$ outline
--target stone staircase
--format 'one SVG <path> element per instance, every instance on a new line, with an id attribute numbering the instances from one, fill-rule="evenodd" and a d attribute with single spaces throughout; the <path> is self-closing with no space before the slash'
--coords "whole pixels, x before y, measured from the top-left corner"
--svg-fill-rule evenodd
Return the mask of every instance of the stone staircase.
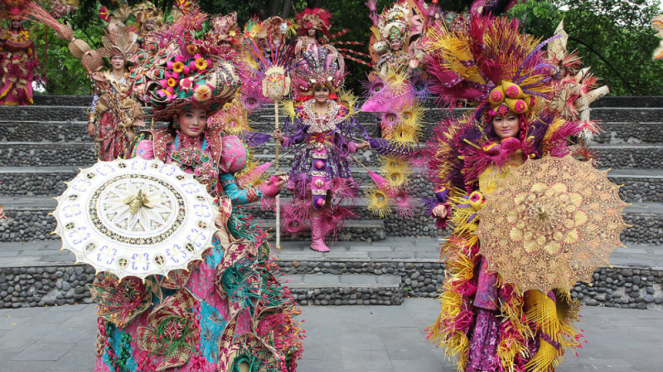
<path id="1" fill-rule="evenodd" d="M 55 220 L 47 214 L 57 206 L 54 198 L 66 189 L 64 182 L 73 178 L 81 167 L 88 167 L 96 161 L 92 142 L 86 132 L 86 113 L 89 97 L 37 96 L 32 107 L 1 107 L 0 115 L 0 205 L 4 206 L 8 220 L 0 221 L 0 307 L 38 306 L 89 301 L 89 293 L 84 286 L 95 278 L 90 267 L 73 266 L 73 254 L 60 251 L 59 237 L 50 235 L 55 227 Z M 444 267 L 439 262 L 439 239 L 446 233 L 435 228 L 432 220 L 417 209 L 412 219 L 403 219 L 393 215 L 381 220 L 366 210 L 365 201 L 351 207 L 360 219 L 346 223 L 330 253 L 322 254 L 308 250 L 307 237 L 284 237 L 281 248 L 275 254 L 293 293 L 302 305 L 359 305 L 364 304 L 399 305 L 405 296 L 436 297 L 444 276 Z M 630 250 L 617 250 L 610 260 L 615 267 L 597 270 L 593 288 L 580 283 L 572 293 L 587 304 L 638 308 L 660 308 L 663 279 L 663 121 L 663 97 L 642 98 L 606 97 L 598 102 L 592 113 L 592 119 L 601 120 L 606 131 L 598 137 L 592 147 L 599 156 L 601 168 L 610 168 L 609 177 L 613 182 L 624 185 L 619 194 L 631 204 L 625 211 L 625 220 L 634 227 L 625 231 L 622 238 Z M 250 119 L 253 129 L 268 133 L 273 129 L 272 108 L 253 113 Z M 411 191 L 415 197 L 428 196 L 432 188 L 420 169 L 413 169 Z M 438 120 L 447 115 L 461 115 L 466 109 L 447 111 L 429 108 L 425 115 L 424 139 Z M 265 229 L 274 226 L 274 214 L 253 206 L 251 212 Z M 264 161 L 273 161 L 274 144 L 271 142 L 255 148 L 256 159 Z M 378 156 L 369 150 L 357 155 L 357 159 L 374 171 L 379 165 Z M 359 118 L 372 136 L 377 135 L 378 125 L 375 117 L 361 113 Z M 362 183 L 360 194 L 370 185 L 370 178 L 364 169 L 354 163 L 353 172 Z M 287 155 L 282 159 L 283 168 L 290 164 L 293 155 Z M 288 192 L 284 192 L 282 200 L 293 196 Z"/>

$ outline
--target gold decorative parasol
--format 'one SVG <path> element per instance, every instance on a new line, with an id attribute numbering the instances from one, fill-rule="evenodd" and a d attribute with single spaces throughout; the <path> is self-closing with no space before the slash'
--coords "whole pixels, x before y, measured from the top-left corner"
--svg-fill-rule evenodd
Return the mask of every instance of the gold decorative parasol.
<path id="1" fill-rule="evenodd" d="M 596 169 L 586 162 L 580 162 L 568 155 L 562 158 L 548 157 L 538 160 L 529 160 L 520 167 L 511 170 L 507 177 L 498 183 L 494 192 L 487 196 L 487 202 L 479 212 L 480 223 L 477 234 L 481 243 L 479 254 L 487 258 L 490 271 L 498 272 L 506 283 L 513 283 L 523 292 L 533 289 L 546 293 L 554 288 L 569 290 L 578 281 L 590 282 L 596 268 L 609 264 L 609 256 L 614 249 L 622 245 L 619 235 L 626 226 L 622 217 L 625 204 L 618 195 L 619 187 L 608 180 L 605 172 Z"/>

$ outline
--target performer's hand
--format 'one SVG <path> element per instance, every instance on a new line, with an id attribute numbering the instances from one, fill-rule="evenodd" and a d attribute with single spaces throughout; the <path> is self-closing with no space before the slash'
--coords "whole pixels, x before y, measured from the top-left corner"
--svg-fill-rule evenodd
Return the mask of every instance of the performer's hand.
<path id="1" fill-rule="evenodd" d="M 93 122 L 89 122 L 88 124 L 87 131 L 90 136 L 94 138 L 96 137 L 96 131 L 95 126 Z"/>
<path id="2" fill-rule="evenodd" d="M 283 187 L 287 182 L 289 178 L 289 176 L 287 175 L 281 175 L 277 177 L 280 179 L 279 180 L 276 184 L 276 186 L 280 191 Z"/>
<path id="3" fill-rule="evenodd" d="M 434 208 L 432 212 L 433 216 L 440 218 L 445 218 L 448 214 L 448 207 L 442 203 Z"/>
<path id="4" fill-rule="evenodd" d="M 278 129 L 273 132 L 273 138 L 281 143 L 285 142 L 284 141 L 284 137 L 282 133 L 279 129 Z"/>
<path id="5" fill-rule="evenodd" d="M 4 208 L 0 206 L 0 220 L 5 219 L 7 219 L 6 214 L 5 216 Z"/>
<path id="6" fill-rule="evenodd" d="M 363 150 L 372 148 L 371 147 L 370 144 L 368 141 L 363 141 L 362 143 L 357 146 L 357 149 Z"/>
<path id="7" fill-rule="evenodd" d="M 135 127 L 145 127 L 145 122 L 141 119 L 137 119 L 133 122 L 132 126 Z"/>

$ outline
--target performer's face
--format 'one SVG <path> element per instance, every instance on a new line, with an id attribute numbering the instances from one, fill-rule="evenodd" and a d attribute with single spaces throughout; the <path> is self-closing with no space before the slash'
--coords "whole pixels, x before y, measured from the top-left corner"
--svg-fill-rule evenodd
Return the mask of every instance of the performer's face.
<path id="1" fill-rule="evenodd" d="M 20 28 L 21 24 L 22 23 L 18 20 L 12 20 L 11 23 L 11 28 L 15 30 Z"/>
<path id="2" fill-rule="evenodd" d="M 400 39 L 395 38 L 390 41 L 390 43 L 391 49 L 395 51 L 400 50 L 402 45 Z"/>
<path id="3" fill-rule="evenodd" d="M 515 137 L 518 133 L 520 126 L 518 115 L 510 111 L 506 116 L 497 115 L 493 119 L 492 125 L 495 132 L 500 139 Z"/>
<path id="4" fill-rule="evenodd" d="M 156 24 L 155 20 L 151 19 L 149 19 L 145 21 L 145 30 L 149 32 L 150 31 L 154 30 Z"/>
<path id="5" fill-rule="evenodd" d="M 112 56 L 110 61 L 111 63 L 112 68 L 115 70 L 119 70 L 124 69 L 125 65 L 125 61 L 123 57 L 119 56 L 115 55 L 117 56 Z"/>
<path id="6" fill-rule="evenodd" d="M 313 28 L 312 28 L 308 30 L 308 35 L 312 37 L 314 37 L 316 33 L 316 30 Z"/>
<path id="7" fill-rule="evenodd" d="M 189 110 L 179 113 L 179 123 L 180 131 L 186 135 L 190 137 L 197 137 L 202 134 L 206 127 L 207 115 L 207 111 L 203 109 L 197 108 Z"/>
<path id="8" fill-rule="evenodd" d="M 325 103 L 329 100 L 330 92 L 329 88 L 325 87 L 317 87 L 314 92 L 314 99 L 315 99 L 317 103 Z"/>

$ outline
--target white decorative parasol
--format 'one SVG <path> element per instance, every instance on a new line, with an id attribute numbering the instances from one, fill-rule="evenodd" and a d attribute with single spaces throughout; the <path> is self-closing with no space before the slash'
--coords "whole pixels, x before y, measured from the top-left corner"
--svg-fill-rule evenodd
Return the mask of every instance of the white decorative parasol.
<path id="1" fill-rule="evenodd" d="M 73 181 L 69 182 L 67 190 L 57 198 L 59 204 L 53 214 L 57 221 L 56 233 L 61 236 L 64 248 L 76 253 L 77 262 L 87 263 L 95 267 L 98 272 L 105 271 L 122 278 L 128 276 L 143 278 L 155 274 L 167 275 L 171 270 L 186 269 L 191 261 L 200 260 L 203 252 L 211 246 L 211 241 L 216 229 L 214 220 L 219 211 L 205 187 L 175 164 L 165 164 L 159 160 L 145 160 L 138 157 L 130 160 L 117 159 L 111 162 L 99 162 L 90 168 L 83 169 Z"/>

